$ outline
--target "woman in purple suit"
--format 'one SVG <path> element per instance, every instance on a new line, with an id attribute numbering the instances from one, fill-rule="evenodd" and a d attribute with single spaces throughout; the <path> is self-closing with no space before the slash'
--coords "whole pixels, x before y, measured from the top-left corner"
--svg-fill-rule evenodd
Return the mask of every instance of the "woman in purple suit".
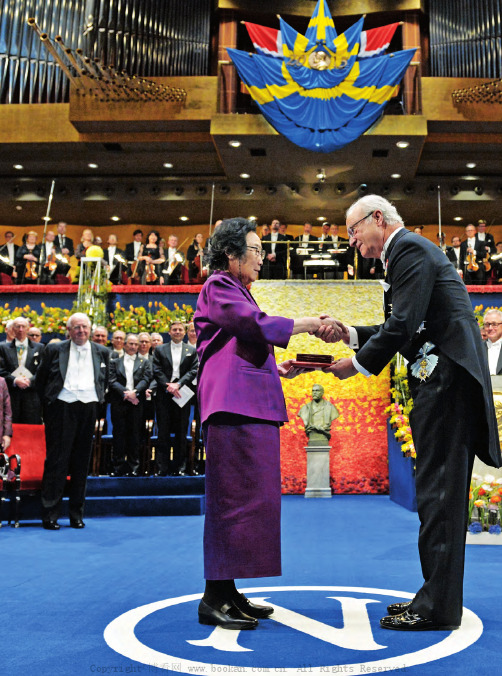
<path id="1" fill-rule="evenodd" d="M 273 608 L 254 604 L 236 590 L 234 579 L 276 576 L 281 575 L 280 524 L 281 477 L 280 469 L 279 428 L 288 418 L 279 376 L 293 378 L 302 371 L 292 366 L 292 360 L 276 365 L 273 345 L 285 348 L 293 334 L 315 332 L 323 322 L 315 317 L 292 319 L 267 315 L 261 311 L 246 287 L 258 278 L 263 260 L 263 252 L 255 224 L 242 218 L 225 219 L 212 236 L 210 251 L 206 258 L 213 273 L 202 288 L 194 318 L 199 358 L 198 393 L 206 451 L 206 511 L 204 537 L 205 592 L 199 606 L 199 621 L 204 624 L 221 626 L 227 629 L 254 629 L 258 619 L 272 615 Z"/>

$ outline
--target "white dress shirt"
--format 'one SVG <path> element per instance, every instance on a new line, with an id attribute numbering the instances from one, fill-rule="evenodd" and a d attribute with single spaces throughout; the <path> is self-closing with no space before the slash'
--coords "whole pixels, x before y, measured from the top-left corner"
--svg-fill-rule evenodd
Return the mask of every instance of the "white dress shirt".
<path id="1" fill-rule="evenodd" d="M 98 402 L 95 384 L 94 369 L 91 346 L 89 340 L 82 346 L 78 346 L 71 340 L 68 365 L 64 385 L 57 399 L 70 403 L 78 401 L 83 403 Z"/>
<path id="2" fill-rule="evenodd" d="M 171 341 L 171 350 L 173 370 L 171 380 L 173 382 L 180 379 L 180 367 L 183 345 L 183 343 L 181 342 L 177 344 Z"/>
<path id="3" fill-rule="evenodd" d="M 134 260 L 136 260 L 139 254 L 139 251 L 142 245 L 142 243 L 135 240 L 133 241 L 134 249 Z"/>
<path id="4" fill-rule="evenodd" d="M 14 265 L 15 261 L 15 247 L 14 243 L 10 242 L 6 244 L 6 248 L 8 252 L 9 261 L 11 265 Z"/>
<path id="5" fill-rule="evenodd" d="M 28 337 L 23 342 L 19 341 L 15 338 L 15 344 L 18 357 L 18 366 L 25 367 L 27 355 L 28 345 Z"/>
<path id="6" fill-rule="evenodd" d="M 274 254 L 276 249 L 276 243 L 278 240 L 278 234 L 280 233 L 275 232 L 271 232 L 270 239 L 272 243 L 271 244 L 271 253 Z"/>
<path id="7" fill-rule="evenodd" d="M 116 264 L 115 261 L 114 257 L 116 252 L 116 246 L 111 245 L 109 246 L 108 247 L 108 257 L 110 268 L 110 270 L 113 270 Z"/>
<path id="8" fill-rule="evenodd" d="M 124 355 L 124 365 L 126 376 L 126 391 L 134 391 L 134 380 L 133 376 L 134 366 L 136 358 L 136 354 L 130 355 L 126 353 Z"/>
<path id="9" fill-rule="evenodd" d="M 488 350 L 488 357 L 489 369 L 490 375 L 497 375 L 497 366 L 502 345 L 502 338 L 501 338 L 494 342 L 493 342 L 488 339 L 486 343 Z"/>

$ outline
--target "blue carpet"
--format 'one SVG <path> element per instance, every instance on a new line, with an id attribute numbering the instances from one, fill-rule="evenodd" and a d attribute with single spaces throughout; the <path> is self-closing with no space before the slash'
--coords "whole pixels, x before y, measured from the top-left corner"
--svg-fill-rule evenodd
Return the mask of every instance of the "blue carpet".
<path id="1" fill-rule="evenodd" d="M 382 630 L 378 624 L 388 602 L 409 596 L 422 584 L 416 544 L 419 518 L 383 496 L 342 496 L 327 500 L 288 496 L 283 499 L 283 577 L 238 581 L 239 588 L 251 588 L 250 597 L 265 598 L 277 607 L 275 620 L 262 621 L 255 632 L 229 632 L 199 625 L 196 620 L 197 598 L 202 591 L 202 516 L 123 518 L 88 518 L 85 531 L 72 530 L 63 519 L 60 532 L 46 532 L 37 524 L 22 524 L 19 529 L 1 528 L 3 575 L 1 673 L 10 676 L 77 676 L 121 673 L 164 674 L 168 671 L 208 674 L 249 673 L 317 674 L 394 672 L 412 675 L 471 674 L 481 668 L 495 668 L 502 658 L 500 606 L 502 570 L 502 547 L 492 546 L 467 546 L 464 606 L 469 609 L 461 628 L 454 632 L 401 633 Z"/>

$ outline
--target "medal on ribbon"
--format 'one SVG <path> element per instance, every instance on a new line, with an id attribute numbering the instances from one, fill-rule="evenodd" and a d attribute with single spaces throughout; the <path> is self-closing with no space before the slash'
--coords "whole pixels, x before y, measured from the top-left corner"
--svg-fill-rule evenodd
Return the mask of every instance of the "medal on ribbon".
<path id="1" fill-rule="evenodd" d="M 422 381 L 425 381 L 432 373 L 438 362 L 438 356 L 433 354 L 429 354 L 429 351 L 433 349 L 434 345 L 430 342 L 426 342 L 419 351 L 417 360 L 411 367 L 411 371 L 412 375 Z"/>

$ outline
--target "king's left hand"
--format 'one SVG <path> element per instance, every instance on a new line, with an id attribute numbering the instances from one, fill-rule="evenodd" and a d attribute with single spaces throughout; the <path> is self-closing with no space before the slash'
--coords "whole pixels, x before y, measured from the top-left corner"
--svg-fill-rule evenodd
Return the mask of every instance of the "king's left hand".
<path id="1" fill-rule="evenodd" d="M 343 380 L 353 376 L 357 374 L 358 372 L 354 366 L 351 358 L 340 358 L 330 366 L 322 369 L 323 371 L 332 373 L 337 379 Z"/>

